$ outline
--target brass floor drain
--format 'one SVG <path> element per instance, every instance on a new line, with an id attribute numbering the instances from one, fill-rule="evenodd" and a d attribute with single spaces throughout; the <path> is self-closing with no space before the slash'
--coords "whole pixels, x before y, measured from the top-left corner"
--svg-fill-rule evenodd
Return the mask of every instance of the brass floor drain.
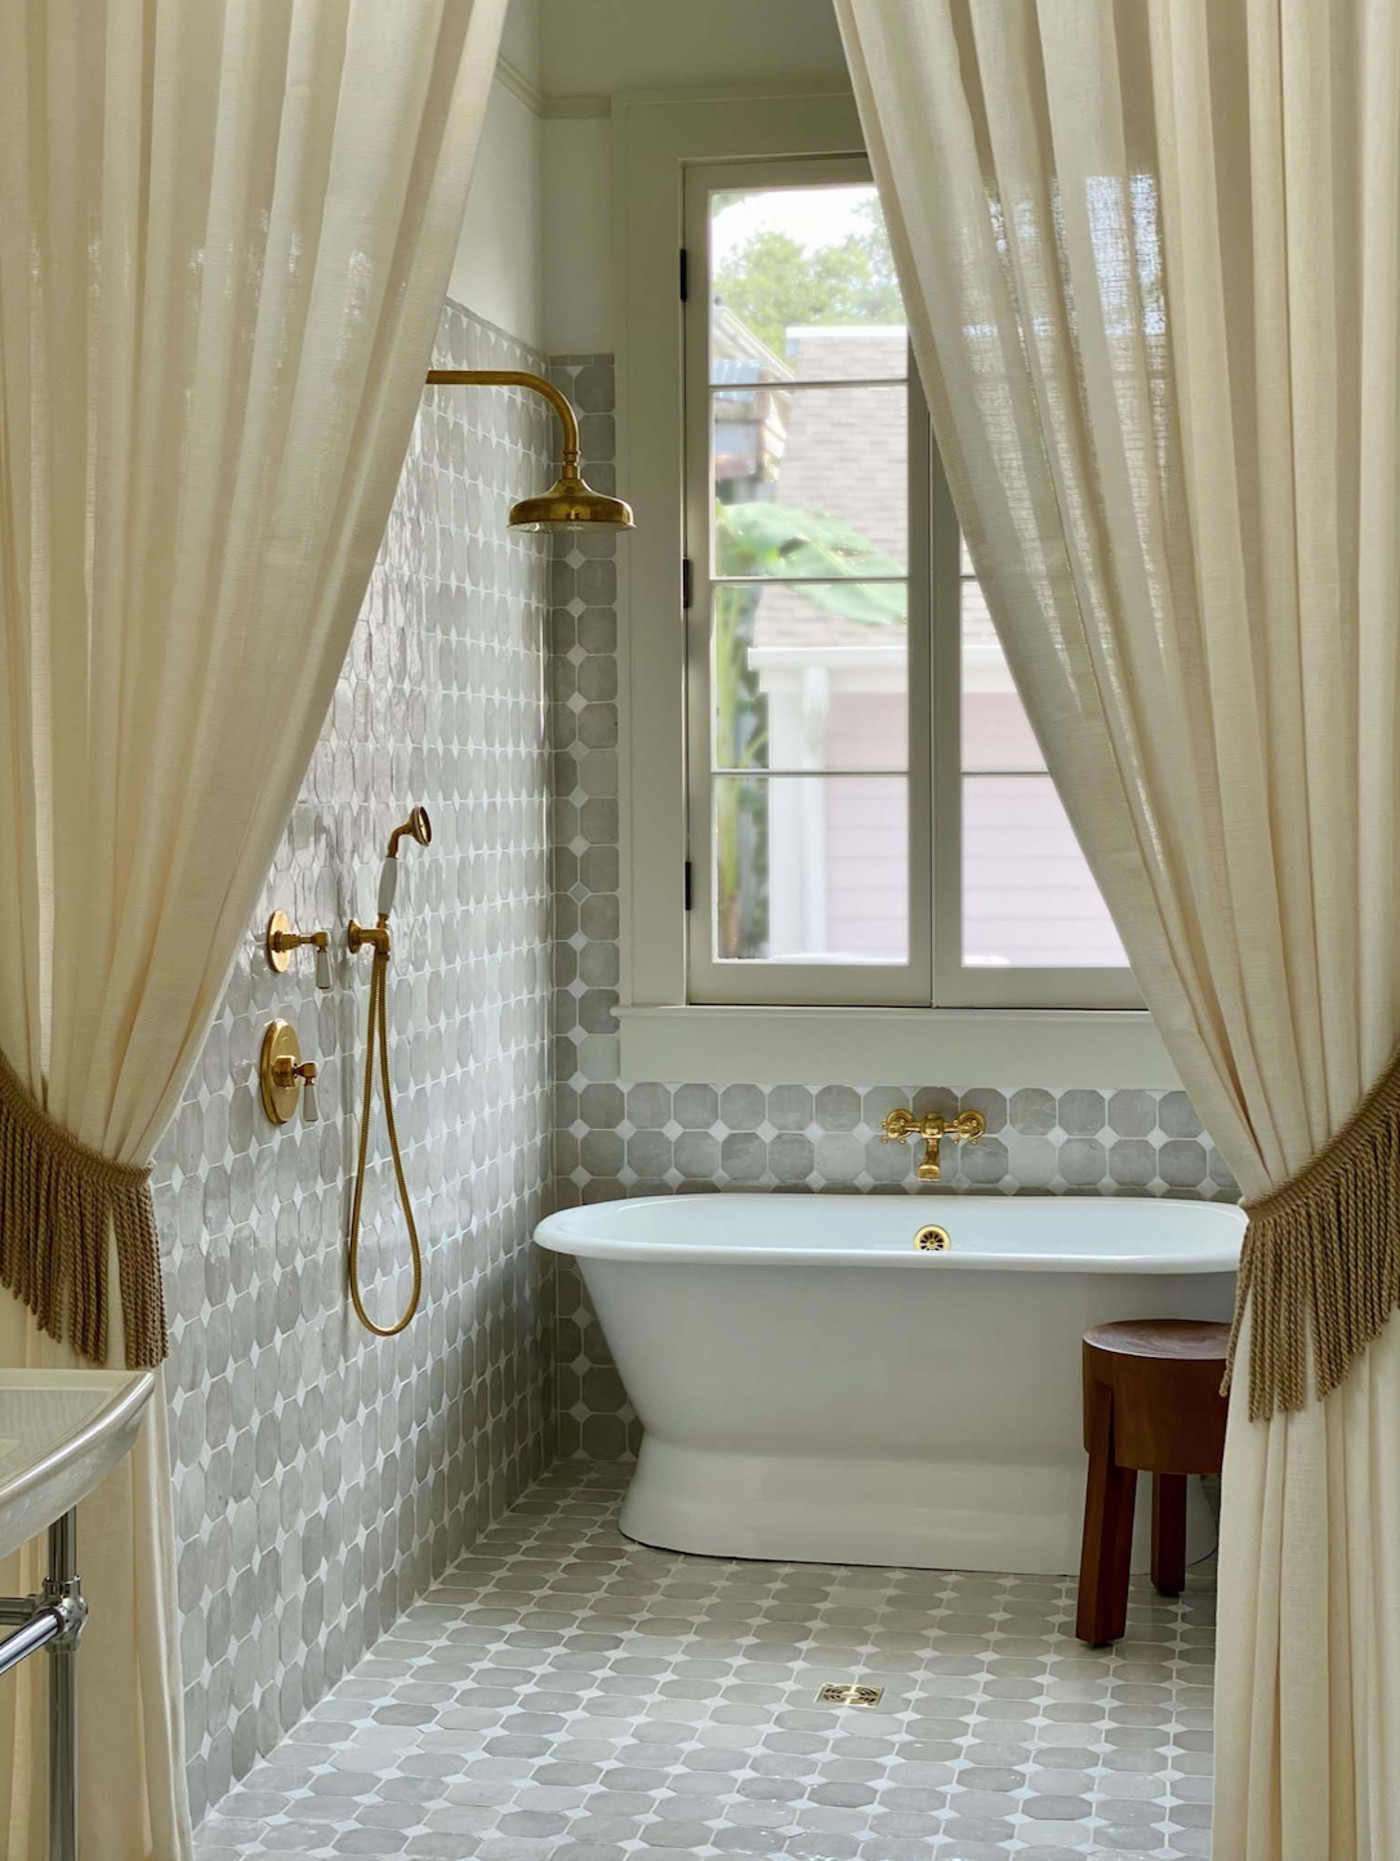
<path id="1" fill-rule="evenodd" d="M 822 1686 L 817 1695 L 817 1703 L 870 1708 L 878 1705 L 883 1696 L 884 1687 L 863 1683 L 827 1683 Z"/>

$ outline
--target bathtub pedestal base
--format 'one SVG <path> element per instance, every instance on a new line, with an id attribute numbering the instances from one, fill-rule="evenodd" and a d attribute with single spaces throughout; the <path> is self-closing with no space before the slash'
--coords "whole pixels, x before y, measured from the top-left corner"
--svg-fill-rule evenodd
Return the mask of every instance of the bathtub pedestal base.
<path id="1" fill-rule="evenodd" d="M 622 1510 L 621 1529 L 641 1543 L 695 1554 L 789 1562 L 839 1563 L 1071 1576 L 1079 1567 L 1085 1487 L 1085 1458 L 1053 1466 L 742 1455 L 676 1445 L 647 1436 Z M 1216 1528 L 1198 1480 L 1187 1489 L 1187 1562 L 1194 1562 L 1214 1550 Z M 1148 1571 L 1151 1553 L 1148 1508 L 1142 1507 L 1136 1524 L 1132 1570 Z"/>

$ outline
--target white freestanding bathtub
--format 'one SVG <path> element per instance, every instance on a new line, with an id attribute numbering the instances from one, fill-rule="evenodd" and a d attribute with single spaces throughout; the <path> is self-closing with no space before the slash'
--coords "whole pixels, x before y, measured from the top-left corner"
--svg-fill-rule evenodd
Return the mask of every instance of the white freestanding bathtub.
<path id="1" fill-rule="evenodd" d="M 1081 1413 L 1081 1333 L 1098 1322 L 1144 1317 L 1229 1318 L 1245 1217 L 1236 1206 L 1161 1199 L 969 1196 L 793 1196 L 727 1193 L 614 1201 L 554 1214 L 535 1231 L 542 1247 L 578 1258 L 589 1295 L 645 1434 L 621 1518 L 624 1532 L 645 1543 L 699 1554 L 1064 1574 L 1078 1569 L 1085 1471 Z M 1213 1548 L 1213 1525 L 1198 1482 L 1192 1481 L 1187 1548 L 1193 1558 Z M 1147 1482 L 1141 1482 L 1134 1568 L 1147 1568 Z M 947 1252 L 916 1251 L 915 1233 L 930 1221 L 947 1230 Z"/>

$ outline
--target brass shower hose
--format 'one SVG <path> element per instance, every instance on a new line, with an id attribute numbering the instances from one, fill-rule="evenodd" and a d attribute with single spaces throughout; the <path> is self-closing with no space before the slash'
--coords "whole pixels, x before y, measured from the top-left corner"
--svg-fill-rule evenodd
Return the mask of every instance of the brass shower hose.
<path id="1" fill-rule="evenodd" d="M 349 1290 L 355 1313 L 367 1330 L 381 1338 L 393 1337 L 405 1329 L 417 1311 L 422 1291 L 422 1257 L 398 1139 L 391 1088 L 387 1031 L 387 988 L 389 957 L 387 914 L 380 917 L 380 928 L 386 935 L 373 949 L 366 1040 L 363 1103 L 349 1241 Z M 383 1327 L 369 1316 L 361 1296 L 358 1267 L 361 1216 L 372 1105 L 373 1075 L 377 1048 L 386 1122 L 398 1191 L 406 1222 L 412 1259 L 413 1287 L 407 1308 L 395 1324 Z"/>

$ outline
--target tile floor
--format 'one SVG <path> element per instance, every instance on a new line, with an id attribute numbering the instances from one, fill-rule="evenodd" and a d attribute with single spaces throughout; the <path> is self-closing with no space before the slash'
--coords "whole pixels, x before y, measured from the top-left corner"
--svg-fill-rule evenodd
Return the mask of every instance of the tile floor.
<path id="1" fill-rule="evenodd" d="M 628 1544 L 614 1523 L 626 1466 L 560 1462 L 203 1823 L 197 1861 L 249 1861 L 250 1857 L 398 1856 L 446 1861 L 631 1861 L 631 1857 L 746 1856 L 766 1861 L 1077 1861 L 1114 1856 L 1195 1857 L 1209 1853 L 1213 1578 L 1199 1571 L 1177 1604 L 1135 1585 L 1129 1636 L 1111 1652 L 1086 1651 L 1072 1636 L 1072 1581 L 857 1567 L 757 1564 L 674 1555 Z M 879 1707 L 822 1708 L 814 1702 L 822 1683 L 858 1679 L 885 1687 Z"/>

